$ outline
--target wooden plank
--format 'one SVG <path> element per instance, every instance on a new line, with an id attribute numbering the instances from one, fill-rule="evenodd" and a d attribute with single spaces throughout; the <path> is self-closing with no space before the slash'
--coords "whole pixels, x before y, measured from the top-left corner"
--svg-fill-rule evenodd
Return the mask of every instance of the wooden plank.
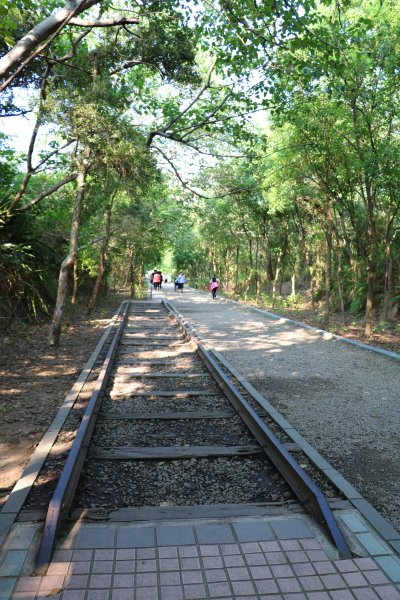
<path id="1" fill-rule="evenodd" d="M 133 373 L 126 374 L 126 379 L 129 380 L 135 378 L 149 378 L 147 379 L 160 378 L 164 379 L 167 378 L 197 378 L 206 376 L 210 377 L 208 373 L 194 374 L 182 372 L 182 373 L 151 374 L 147 374 Z M 117 373 L 115 377 L 118 381 L 122 380 L 123 373 Z"/>
<path id="2" fill-rule="evenodd" d="M 171 391 L 150 391 L 134 392 L 127 394 L 122 394 L 119 396 L 134 397 L 171 397 L 184 398 L 192 396 L 214 395 L 221 395 L 221 390 L 203 388 L 205 390 L 191 390 L 177 391 L 179 390 Z M 113 397 L 117 396 L 118 394 L 113 395 Z"/>
<path id="3" fill-rule="evenodd" d="M 212 419 L 230 418 L 236 414 L 234 411 L 200 411 L 198 412 L 179 412 L 157 413 L 153 412 L 143 413 L 133 413 L 135 412 L 112 414 L 109 413 L 101 417 L 104 420 L 163 420 Z"/>
<path id="4" fill-rule="evenodd" d="M 129 507 L 113 510 L 108 513 L 94 509 L 74 509 L 71 513 L 71 518 L 74 522 L 78 521 L 97 521 L 130 522 L 167 520 L 190 519 L 224 519 L 232 517 L 250 517 L 279 516 L 293 514 L 304 514 L 305 510 L 299 503 L 293 500 L 282 502 L 268 502 L 253 504 L 227 504 L 180 506 L 170 506 L 160 507 L 156 506 L 134 507 Z"/>
<path id="5" fill-rule="evenodd" d="M 107 460 L 128 460 L 133 459 L 138 460 L 157 459 L 164 460 L 169 459 L 173 460 L 180 459 L 208 457 L 235 456 L 244 456 L 264 453 L 259 445 L 248 445 L 246 446 L 193 446 L 185 447 L 181 446 L 161 447 L 113 447 L 108 448 L 104 447 L 92 447 L 91 452 L 92 458 Z"/>
<path id="6" fill-rule="evenodd" d="M 183 345 L 188 343 L 186 341 L 175 338 L 174 342 L 165 341 L 167 342 L 151 340 L 150 341 L 144 340 L 143 341 L 136 338 L 137 339 L 127 339 L 129 340 L 123 339 L 121 340 L 121 344 L 125 346 L 129 345 L 130 346 L 145 346 L 154 348 L 159 346 L 162 347 L 168 347 L 178 345 Z"/>
<path id="7" fill-rule="evenodd" d="M 184 337 L 178 333 L 174 335 L 160 334 L 156 335 L 152 335 L 137 333 L 125 333 L 123 338 L 142 340 L 180 340 Z"/>
<path id="8" fill-rule="evenodd" d="M 176 360 L 149 359 L 124 359 L 116 361 L 117 366 L 132 365 L 141 365 L 170 366 L 178 366 L 182 363 L 191 363 L 193 362 L 192 358 L 179 358 L 179 362 Z"/>

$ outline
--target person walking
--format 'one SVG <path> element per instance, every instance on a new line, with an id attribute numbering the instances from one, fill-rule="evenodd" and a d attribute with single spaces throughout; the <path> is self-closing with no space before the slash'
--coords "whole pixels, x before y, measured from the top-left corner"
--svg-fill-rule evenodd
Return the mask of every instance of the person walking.
<path id="1" fill-rule="evenodd" d="M 180 273 L 177 278 L 176 282 L 177 282 L 178 289 L 182 294 L 183 292 L 184 284 L 187 282 L 186 277 L 183 272 L 180 272 Z"/>
<path id="2" fill-rule="evenodd" d="M 217 299 L 217 291 L 219 287 L 219 281 L 216 276 L 217 275 L 213 274 L 210 280 L 210 290 L 212 294 L 212 299 Z"/>

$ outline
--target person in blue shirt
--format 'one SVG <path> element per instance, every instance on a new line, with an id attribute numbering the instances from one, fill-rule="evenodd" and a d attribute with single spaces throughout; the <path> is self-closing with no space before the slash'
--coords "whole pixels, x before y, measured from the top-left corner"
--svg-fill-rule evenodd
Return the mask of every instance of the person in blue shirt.
<path id="1" fill-rule="evenodd" d="M 180 272 L 176 280 L 177 285 L 178 289 L 182 294 L 183 292 L 183 288 L 185 283 L 187 282 L 186 277 L 183 272 Z"/>

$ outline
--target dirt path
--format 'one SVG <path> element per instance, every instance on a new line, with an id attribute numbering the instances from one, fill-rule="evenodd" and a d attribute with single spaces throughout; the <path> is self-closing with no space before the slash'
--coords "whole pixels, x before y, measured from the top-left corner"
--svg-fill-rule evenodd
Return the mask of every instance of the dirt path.
<path id="1" fill-rule="evenodd" d="M 0 507 L 17 480 L 43 434 L 51 422 L 63 400 L 91 354 L 104 329 L 116 311 L 122 298 L 114 296 L 110 298 L 99 308 L 95 310 L 90 319 L 85 319 L 83 309 L 76 309 L 75 317 L 67 316 L 65 329 L 58 349 L 51 348 L 47 345 L 48 323 L 26 325 L 20 323 L 5 336 L 0 336 L 0 419 L 1 423 L 0 440 Z"/>

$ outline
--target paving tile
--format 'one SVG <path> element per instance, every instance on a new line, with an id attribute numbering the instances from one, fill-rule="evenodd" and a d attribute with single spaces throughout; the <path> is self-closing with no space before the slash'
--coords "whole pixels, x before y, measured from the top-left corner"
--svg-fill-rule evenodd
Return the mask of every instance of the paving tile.
<path id="1" fill-rule="evenodd" d="M 245 522 L 241 523 L 234 523 L 233 526 L 237 537 L 240 542 L 273 541 L 275 537 L 273 532 L 268 524 L 263 522 Z"/>
<path id="2" fill-rule="evenodd" d="M 94 558 L 97 562 L 97 560 L 104 561 L 110 561 L 114 560 L 114 556 L 115 552 L 114 549 L 97 549 L 96 551 L 95 549 L 95 554 Z"/>
<path id="3" fill-rule="evenodd" d="M 181 579 L 181 575 L 179 571 L 169 571 L 171 572 L 164 573 L 160 573 L 160 581 L 161 585 L 179 585 L 182 583 Z M 200 571 L 186 571 L 189 573 L 200 573 Z M 156 582 L 157 580 L 157 574 L 155 574 L 156 576 Z M 183 576 L 186 573 L 182 573 Z"/>
<path id="4" fill-rule="evenodd" d="M 16 578 L 12 577 L 13 578 L 0 578 L 0 600 L 7 600 L 10 596 L 16 582 Z"/>
<path id="5" fill-rule="evenodd" d="M 253 583 L 250 581 L 235 581 L 231 584 L 235 594 L 238 596 L 250 595 L 255 593 L 255 589 Z"/>
<path id="6" fill-rule="evenodd" d="M 62 597 L 63 600 L 84 600 L 86 592 L 86 590 L 67 590 L 63 592 Z"/>
<path id="7" fill-rule="evenodd" d="M 179 547 L 178 549 L 178 553 L 179 557 L 183 557 L 188 558 L 193 557 L 197 557 L 199 553 L 198 550 L 197 546 L 189 546 L 185 547 Z"/>
<path id="8" fill-rule="evenodd" d="M 109 588 L 111 585 L 111 575 L 109 574 L 96 574 L 90 576 L 89 585 L 90 588 L 96 589 L 105 588 Z"/>
<path id="9" fill-rule="evenodd" d="M 318 574 L 332 574 L 337 573 L 337 571 L 335 567 L 331 562 L 327 561 L 317 561 L 313 563 L 313 566 L 315 570 Z"/>
<path id="10" fill-rule="evenodd" d="M 92 572 L 97 574 L 101 574 L 112 573 L 114 564 L 113 561 L 107 560 L 95 560 L 93 563 Z"/>
<path id="11" fill-rule="evenodd" d="M 286 551 L 287 559 L 288 557 L 289 562 L 293 563 L 304 562 L 308 560 L 307 556 L 305 551 L 301 550 L 297 551 Z"/>
<path id="12" fill-rule="evenodd" d="M 102 527 L 94 528 L 82 527 L 79 531 L 75 543 L 75 548 L 80 549 L 103 548 L 114 548 L 115 532 L 115 528 L 106 528 Z"/>
<path id="13" fill-rule="evenodd" d="M 287 594 L 283 594 L 283 597 L 282 595 L 283 600 L 307 600 L 307 596 L 302 593 L 291 593 Z"/>
<path id="14" fill-rule="evenodd" d="M 347 587 L 341 575 L 337 574 L 334 575 L 323 575 L 322 574 L 321 579 L 326 589 L 331 590 L 337 588 L 343 588 Z"/>
<path id="15" fill-rule="evenodd" d="M 164 587 L 161 587 L 160 592 L 161 590 L 161 600 L 183 600 L 183 588 L 180 586 L 168 586 Z M 145 600 L 145 598 L 142 599 Z M 147 596 L 146 599 L 147 600 Z"/>
<path id="16" fill-rule="evenodd" d="M 259 553 L 261 550 L 261 546 L 259 543 L 255 542 L 245 542 L 240 544 L 240 548 L 243 553 Z"/>
<path id="17" fill-rule="evenodd" d="M 207 595 L 205 587 L 203 584 L 191 584 L 187 585 L 184 585 L 184 589 L 185 597 L 188 600 L 194 600 L 207 598 Z"/>
<path id="18" fill-rule="evenodd" d="M 112 594 L 111 599 L 114 600 L 134 600 L 134 591 L 133 589 L 123 588 L 118 588 L 113 590 L 112 589 Z"/>
<path id="19" fill-rule="evenodd" d="M 197 525 L 195 527 L 197 538 L 200 544 L 219 544 L 234 543 L 235 541 L 231 527 L 227 524 L 203 524 Z M 242 540 L 245 541 L 250 541 L 248 540 Z"/>
<path id="20" fill-rule="evenodd" d="M 323 550 L 307 550 L 306 553 L 309 558 L 312 562 L 317 561 L 325 561 L 329 560 L 327 556 Z"/>
<path id="21" fill-rule="evenodd" d="M 342 513 L 340 516 L 341 520 L 344 522 L 351 532 L 356 533 L 367 532 L 368 530 L 367 526 L 363 522 L 356 514 L 348 513 L 350 514 Z"/>
<path id="22" fill-rule="evenodd" d="M 110 595 L 110 590 L 108 589 L 89 589 L 88 592 L 87 596 L 87 600 L 108 600 Z"/>
<path id="23" fill-rule="evenodd" d="M 117 549 L 116 552 L 116 560 L 134 560 L 136 556 L 136 550 L 134 549 Z"/>
<path id="24" fill-rule="evenodd" d="M 367 586 L 368 582 L 361 572 L 354 572 L 352 573 L 343 573 L 343 577 L 347 584 L 351 588 Z"/>
<path id="25" fill-rule="evenodd" d="M 272 565 L 270 568 L 272 573 L 275 578 L 280 577 L 294 577 L 294 573 L 290 566 L 288 565 Z"/>
<path id="26" fill-rule="evenodd" d="M 321 546 L 319 542 L 314 538 L 315 539 L 303 539 L 299 540 L 301 546 L 306 550 L 316 550 L 321 549 Z"/>
<path id="27" fill-rule="evenodd" d="M 281 540 L 285 539 L 306 538 L 313 538 L 314 535 L 309 528 L 307 523 L 304 520 L 296 518 L 285 518 L 287 519 L 276 520 L 272 520 L 271 523 L 272 528 L 275 533 L 277 538 Z"/>
<path id="28" fill-rule="evenodd" d="M 216 582 L 223 582 L 227 581 L 227 577 L 225 571 L 222 569 L 215 569 L 211 570 L 207 570 L 205 571 L 205 575 L 207 582 L 213 583 Z"/>
<path id="29" fill-rule="evenodd" d="M 182 570 L 195 570 L 200 569 L 200 562 L 198 558 L 184 558 L 180 559 L 180 566 Z"/>
<path id="30" fill-rule="evenodd" d="M 200 570 L 198 571 L 186 571 L 182 573 L 182 580 L 184 584 L 201 584 L 204 582 L 204 578 L 203 574 Z M 180 575 L 178 572 L 178 577 L 179 579 Z"/>
<path id="31" fill-rule="evenodd" d="M 299 579 L 301 584 L 303 587 L 305 591 L 312 591 L 323 590 L 324 588 L 320 578 L 316 576 L 301 576 Z"/>
<path id="32" fill-rule="evenodd" d="M 388 576 L 395 582 L 400 582 L 400 561 L 398 558 L 391 556 L 383 556 L 381 557 L 376 557 L 376 561 Z"/>
<path id="33" fill-rule="evenodd" d="M 288 593 L 301 592 L 301 588 L 298 582 L 295 578 L 291 577 L 293 578 L 278 578 L 276 581 L 278 585 L 280 590 L 284 593 Z"/>
<path id="34" fill-rule="evenodd" d="M 176 526 L 173 525 L 169 526 L 160 526 L 156 528 L 156 534 L 157 544 L 160 546 L 169 546 L 186 545 L 190 545 L 195 543 L 195 539 L 193 530 L 192 526 L 186 525 L 178 525 Z"/>
<path id="35" fill-rule="evenodd" d="M 250 580 L 250 575 L 248 569 L 245 567 L 232 567 L 227 569 L 230 580 L 235 581 L 240 581 Z"/>
<path id="36" fill-rule="evenodd" d="M 54 590 L 60 591 L 64 584 L 65 577 L 62 575 L 47 575 L 43 577 L 42 576 L 39 588 L 39 592 L 46 591 L 50 591 Z"/>
<path id="37" fill-rule="evenodd" d="M 52 560 L 56 562 L 68 562 L 72 560 L 73 551 L 71 550 L 56 550 L 53 555 L 53 559 Z"/>
<path id="38" fill-rule="evenodd" d="M 227 556 L 224 556 L 224 562 L 226 567 L 243 566 L 245 565 L 244 558 L 240 555 L 231 555 Z"/>
<path id="39" fill-rule="evenodd" d="M 235 555 L 240 554 L 241 551 L 238 544 L 222 544 L 220 548 L 222 556 L 223 555 Z M 257 544 L 250 543 L 248 544 L 243 544 L 241 545 L 242 551 L 249 551 L 251 550 L 246 550 L 242 547 L 245 545 L 252 546 Z M 259 546 L 258 549 L 259 551 Z"/>
<path id="40" fill-rule="evenodd" d="M 267 552 L 269 553 L 265 553 L 265 556 L 268 564 L 282 564 L 287 562 L 286 555 L 282 552 Z"/>
<path id="41" fill-rule="evenodd" d="M 174 558 L 178 557 L 178 548 L 176 547 L 170 546 L 172 547 L 159 547 L 158 550 L 158 554 L 159 558 Z"/>
<path id="42" fill-rule="evenodd" d="M 315 569 L 314 569 L 312 564 L 310 563 L 296 563 L 292 565 L 293 570 L 297 576 L 308 576 L 315 575 Z"/>
<path id="43" fill-rule="evenodd" d="M 157 570 L 157 564 L 155 559 L 144 559 L 142 560 L 138 560 L 136 566 L 137 572 L 156 572 Z"/>
<path id="44" fill-rule="evenodd" d="M 136 559 L 155 559 L 156 557 L 156 549 L 154 548 L 149 547 L 145 548 L 138 548 L 136 551 Z"/>
<path id="45" fill-rule="evenodd" d="M 260 552 L 256 553 L 245 554 L 245 559 L 248 565 L 255 566 L 266 565 L 267 563 L 265 556 Z"/>
<path id="46" fill-rule="evenodd" d="M 218 568 L 219 569 L 224 567 L 224 564 L 222 558 L 218 557 L 203 557 L 202 561 L 205 568 L 210 569 Z"/>
<path id="47" fill-rule="evenodd" d="M 371 585 L 385 584 L 389 584 L 390 583 L 386 576 L 381 572 L 381 571 L 378 570 L 374 571 L 364 571 L 364 573 L 363 573 L 365 577 Z"/>
<path id="48" fill-rule="evenodd" d="M 0 568 L 0 576 L 3 577 L 18 576 L 21 572 L 21 570 L 27 556 L 27 550 L 9 550 L 6 554 Z"/>
<path id="49" fill-rule="evenodd" d="M 331 598 L 327 592 L 323 591 L 318 591 L 316 592 L 311 592 L 307 593 L 307 596 L 308 600 L 331 600 Z"/>
<path id="50" fill-rule="evenodd" d="M 73 550 L 72 559 L 74 561 L 89 561 L 92 559 L 93 551 L 88 549 L 84 550 Z M 57 561 L 60 562 L 66 562 L 63 560 L 61 561 Z M 53 560 L 56 560 L 55 556 Z"/>
<path id="51" fill-rule="evenodd" d="M 348 590 L 335 590 L 337 591 L 332 591 L 330 592 L 332 599 L 333 600 L 354 600 L 354 597 L 352 593 Z"/>
<path id="52" fill-rule="evenodd" d="M 35 600 L 36 598 L 36 596 L 34 592 L 15 592 L 12 597 L 12 600 Z"/>
<path id="53" fill-rule="evenodd" d="M 132 574 L 115 574 L 113 578 L 113 587 L 117 588 L 118 587 L 133 587 L 134 585 L 134 575 Z M 101 576 L 93 576 L 96 577 L 110 577 L 112 576 L 103 575 Z M 98 586 L 101 587 L 103 586 Z"/>
<path id="54" fill-rule="evenodd" d="M 137 548 L 154 547 L 155 543 L 155 528 L 151 527 L 135 527 L 127 526 L 123 528 L 119 528 L 117 532 L 116 543 L 116 548 Z"/>
<path id="55" fill-rule="evenodd" d="M 373 570 L 377 569 L 377 565 L 372 558 L 366 557 L 364 558 L 359 558 L 353 559 L 358 568 L 364 571 L 365 570 Z"/>
<path id="56" fill-rule="evenodd" d="M 210 597 L 214 599 L 219 598 L 226 596 L 231 597 L 231 592 L 230 587 L 228 583 L 209 583 L 208 585 Z"/>
<path id="57" fill-rule="evenodd" d="M 157 584 L 157 573 L 140 573 L 136 575 L 136 586 L 141 587 L 152 586 L 156 586 Z M 178 582 L 175 581 L 174 583 L 180 583 L 180 581 Z M 165 585 L 168 582 L 164 582 Z M 160 574 L 163 575 L 167 575 L 165 574 Z"/>
<path id="58" fill-rule="evenodd" d="M 255 581 L 255 583 L 257 590 L 260 594 L 274 594 L 279 592 L 278 588 L 275 582 L 271 579 L 262 579 Z"/>
<path id="59" fill-rule="evenodd" d="M 18 581 L 16 589 L 17 592 L 36 592 L 38 589 L 41 581 L 41 577 L 21 577 Z"/>
<path id="60" fill-rule="evenodd" d="M 160 600 L 160 595 L 159 597 L 158 591 L 156 587 L 152 587 L 154 588 L 136 588 L 135 593 L 135 600 Z"/>
<path id="61" fill-rule="evenodd" d="M 9 537 L 7 541 L 7 545 L 8 549 L 17 550 L 28 550 L 37 531 L 37 526 L 22 526 L 18 523 L 12 530 Z"/>
<path id="62" fill-rule="evenodd" d="M 283 550 L 288 551 L 298 551 L 302 549 L 298 541 L 296 540 L 292 540 L 288 539 L 290 540 L 280 540 L 280 544 Z"/>
<path id="63" fill-rule="evenodd" d="M 91 561 L 80 561 L 78 562 L 73 562 L 69 563 L 69 567 L 68 574 L 75 575 L 82 574 L 86 574 L 90 572 L 91 565 Z"/>
<path id="64" fill-rule="evenodd" d="M 384 555 L 388 553 L 387 548 L 380 541 L 375 535 L 370 532 L 365 533 L 360 533 L 356 534 L 356 537 L 360 543 L 364 546 L 368 553 L 374 556 L 377 555 Z"/>
<path id="65" fill-rule="evenodd" d="M 383 600 L 400 600 L 400 593 L 396 588 L 395 586 L 375 586 L 374 589 L 377 593 L 380 599 Z"/>
<path id="66" fill-rule="evenodd" d="M 281 547 L 278 542 L 274 541 L 269 541 L 271 542 L 260 542 L 261 549 L 265 552 L 271 552 L 280 551 Z"/>
<path id="67" fill-rule="evenodd" d="M 338 570 L 338 571 L 343 573 L 348 572 L 352 572 L 358 570 L 358 568 L 356 564 L 353 560 L 349 559 L 344 559 L 346 560 L 340 560 L 334 561 L 334 564 Z"/>
<path id="68" fill-rule="evenodd" d="M 131 560 L 116 560 L 114 564 L 114 569 L 115 573 L 134 573 L 135 571 L 135 561 Z"/>
<path id="69" fill-rule="evenodd" d="M 357 600 L 379 600 L 379 596 L 370 588 L 358 588 L 352 591 Z"/>
<path id="70" fill-rule="evenodd" d="M 179 562 L 178 558 L 170 558 L 166 559 L 159 559 L 159 570 L 162 571 L 168 571 L 179 570 Z"/>
<path id="71" fill-rule="evenodd" d="M 66 579 L 65 580 L 65 589 L 83 589 L 87 587 L 88 585 L 89 576 L 84 574 L 80 575 L 68 575 Z"/>
<path id="72" fill-rule="evenodd" d="M 220 553 L 219 548 L 217 545 L 213 545 L 209 544 L 211 545 L 200 545 L 200 552 L 201 556 L 220 556 Z"/>
<path id="73" fill-rule="evenodd" d="M 271 569 L 267 566 L 253 566 L 251 567 L 250 568 L 250 572 L 253 579 L 264 579 L 271 578 L 273 577 Z"/>
<path id="74" fill-rule="evenodd" d="M 51 562 L 47 570 L 47 575 L 67 575 L 70 569 L 71 565 L 71 563 L 65 562 Z"/>

